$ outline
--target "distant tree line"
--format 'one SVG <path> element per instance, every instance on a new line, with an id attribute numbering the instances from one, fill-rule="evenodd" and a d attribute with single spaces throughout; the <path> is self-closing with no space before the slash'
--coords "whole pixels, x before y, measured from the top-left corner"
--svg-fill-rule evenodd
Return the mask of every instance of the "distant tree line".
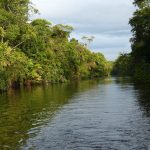
<path id="1" fill-rule="evenodd" d="M 129 54 L 121 54 L 114 64 L 113 74 L 122 75 L 129 75 L 133 76 L 135 80 L 141 82 L 150 83 L 150 0 L 135 0 L 134 3 L 134 4 L 137 8 L 129 22 L 132 28 L 133 37 L 130 39 L 131 43 L 132 52 Z"/>

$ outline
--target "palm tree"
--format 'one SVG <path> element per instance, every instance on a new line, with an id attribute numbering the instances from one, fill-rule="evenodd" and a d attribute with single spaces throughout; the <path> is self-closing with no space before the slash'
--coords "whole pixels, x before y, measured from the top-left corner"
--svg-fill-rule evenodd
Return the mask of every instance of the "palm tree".
<path id="1" fill-rule="evenodd" d="M 82 40 L 84 40 L 84 43 L 86 47 L 89 47 L 90 43 L 93 42 L 93 41 L 95 37 L 93 36 L 84 36 L 83 35 Z"/>

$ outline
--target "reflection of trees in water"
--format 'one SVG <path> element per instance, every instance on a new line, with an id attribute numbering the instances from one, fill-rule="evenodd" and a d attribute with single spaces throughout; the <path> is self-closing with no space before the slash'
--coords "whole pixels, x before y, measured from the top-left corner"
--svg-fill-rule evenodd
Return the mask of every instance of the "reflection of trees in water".
<path id="1" fill-rule="evenodd" d="M 138 96 L 137 94 L 139 105 L 140 103 L 141 109 L 145 111 L 145 115 L 149 117 L 150 117 L 150 85 L 143 85 L 139 84 L 141 85 L 137 84 L 134 84 L 135 91 L 136 90 L 138 90 Z"/>
<path id="2" fill-rule="evenodd" d="M 88 81 L 76 82 L 69 84 L 56 84 L 45 86 L 41 86 L 29 88 L 21 89 L 17 91 L 9 91 L 9 93 L 1 95 L 0 102 L 0 149 L 19 149 L 19 148 L 29 137 L 30 136 L 34 136 L 37 131 L 41 128 L 39 127 L 50 121 L 50 120 L 59 108 L 60 108 L 65 104 L 69 103 L 69 101 L 75 93 L 82 92 L 92 88 L 97 85 L 98 81 L 94 80 L 90 80 Z"/>
<path id="3" fill-rule="evenodd" d="M 115 77 L 117 78 L 113 78 L 115 79 L 115 83 L 117 83 L 121 85 L 123 87 L 127 85 L 128 86 L 129 85 L 133 85 L 132 78 L 128 77 Z"/>
<path id="4" fill-rule="evenodd" d="M 129 77 L 117 77 L 119 78 L 115 78 L 115 83 L 119 84 L 120 86 L 121 84 L 121 88 L 124 89 L 129 88 L 130 86 L 134 88 L 134 93 L 135 91 L 136 95 L 139 105 L 141 108 L 141 110 L 143 110 L 146 116 L 150 117 L 150 85 L 138 84 L 133 82 L 135 81 L 131 80 L 133 79 Z"/>
<path id="5" fill-rule="evenodd" d="M 122 88 L 125 88 L 130 86 L 134 88 L 134 90 L 136 93 L 137 98 L 139 105 L 143 111 L 144 111 L 146 116 L 150 117 L 150 87 L 149 83 L 148 85 L 133 83 L 135 82 L 129 77 L 123 78 L 125 77 L 118 77 L 120 78 L 116 78 L 115 81 L 116 83 L 120 84 Z"/>

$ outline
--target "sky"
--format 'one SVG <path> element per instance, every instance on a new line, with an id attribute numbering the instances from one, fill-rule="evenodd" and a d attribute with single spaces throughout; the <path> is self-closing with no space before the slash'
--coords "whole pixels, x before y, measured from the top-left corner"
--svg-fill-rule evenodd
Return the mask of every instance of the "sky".
<path id="1" fill-rule="evenodd" d="M 74 27 L 74 31 L 72 32 L 71 37 L 77 38 L 78 40 L 82 42 L 82 36 L 94 36 L 95 38 L 93 42 L 89 46 L 91 50 L 95 52 L 99 52 L 103 53 L 108 60 L 115 60 L 120 53 L 125 53 L 131 51 L 129 39 L 130 39 L 132 35 L 130 26 L 128 23 L 135 9 L 132 3 L 132 0 L 41 0 L 32 0 L 34 6 L 38 9 L 40 14 L 32 17 L 35 18 L 43 18 L 48 20 L 54 24 L 65 24 L 70 25 Z"/>

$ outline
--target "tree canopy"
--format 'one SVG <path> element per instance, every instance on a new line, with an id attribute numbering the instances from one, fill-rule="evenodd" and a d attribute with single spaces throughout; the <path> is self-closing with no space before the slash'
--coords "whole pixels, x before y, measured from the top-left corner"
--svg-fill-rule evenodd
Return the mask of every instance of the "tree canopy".
<path id="1" fill-rule="evenodd" d="M 66 82 L 67 80 L 98 77 L 108 76 L 110 69 L 109 64 L 101 53 L 93 53 L 86 47 L 74 38 L 70 39 L 70 34 L 73 30 L 72 26 L 60 24 L 54 25 L 50 22 L 44 19 L 40 19 L 30 20 L 31 13 L 35 13 L 38 11 L 33 8 L 30 0 L 1 0 L 0 3 L 0 90 L 6 90 L 12 87 L 17 87 L 21 85 L 28 85 L 37 84 L 45 82 Z M 92 40 L 88 39 L 90 41 Z"/>

